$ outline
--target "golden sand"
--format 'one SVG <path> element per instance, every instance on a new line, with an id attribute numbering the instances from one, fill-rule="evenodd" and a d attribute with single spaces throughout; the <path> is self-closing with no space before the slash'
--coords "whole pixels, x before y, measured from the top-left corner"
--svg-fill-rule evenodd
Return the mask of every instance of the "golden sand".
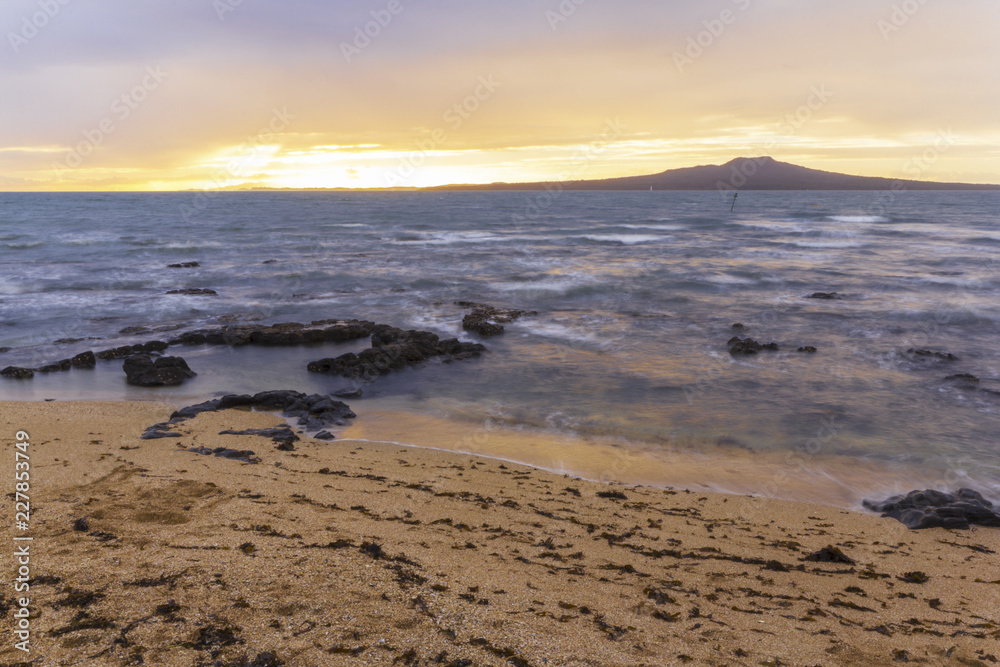
<path id="1" fill-rule="evenodd" d="M 263 437 L 218 435 L 224 429 L 264 428 L 284 422 L 275 415 L 236 410 L 203 414 L 178 426 L 183 438 L 140 441 L 145 427 L 168 418 L 173 406 L 148 403 L 4 403 L 0 405 L 4 493 L 12 493 L 16 431 L 30 434 L 32 516 L 29 532 L 14 530 L 14 497 L 4 496 L 0 541 L 4 608 L 0 664 L 65 665 L 452 665 L 881 665 L 906 662 L 929 665 L 994 665 L 1000 656 L 1000 530 L 912 531 L 892 520 L 819 505 L 640 486 L 608 485 L 473 455 L 345 439 L 328 442 L 304 439 L 285 452 Z M 14 536 L 31 535 L 31 654 L 14 648 Z M 194 445 L 254 450 L 262 462 L 251 464 L 185 451 Z M 856 562 L 814 562 L 805 557 L 831 545 Z"/>

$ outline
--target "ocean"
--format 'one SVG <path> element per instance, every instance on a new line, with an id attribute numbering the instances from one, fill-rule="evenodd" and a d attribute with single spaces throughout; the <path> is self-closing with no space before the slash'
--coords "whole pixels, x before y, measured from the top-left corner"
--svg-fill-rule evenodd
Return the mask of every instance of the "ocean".
<path id="1" fill-rule="evenodd" d="M 230 323 L 272 323 L 357 318 L 477 341 L 462 329 L 463 300 L 537 311 L 508 325 L 503 335 L 481 340 L 490 350 L 481 358 L 446 364 L 432 362 L 375 379 L 350 404 L 360 417 L 343 435 L 459 449 L 597 478 L 758 494 L 854 507 L 864 498 L 929 486 L 949 490 L 966 485 L 1000 501 L 1000 192 L 743 192 L 735 203 L 715 192 L 421 192 L 388 193 L 298 192 L 0 194 L 0 349 L 0 366 L 38 367 L 86 351 L 173 337 L 180 332 Z M 128 387 L 119 361 L 99 361 L 97 368 L 39 375 L 30 380 L 0 379 L 0 400 L 157 400 L 183 405 L 219 395 L 277 389 L 328 392 L 351 387 L 347 379 L 307 373 L 307 362 L 364 348 L 364 340 L 342 345 L 271 348 L 172 347 L 199 375 L 178 388 Z M 778 344 L 779 350 L 733 357 L 726 342 L 736 334 Z M 168 290 L 210 288 L 216 296 L 167 295 Z M 180 262 L 199 262 L 198 268 L 167 268 Z M 839 298 L 806 298 L 819 291 Z"/>

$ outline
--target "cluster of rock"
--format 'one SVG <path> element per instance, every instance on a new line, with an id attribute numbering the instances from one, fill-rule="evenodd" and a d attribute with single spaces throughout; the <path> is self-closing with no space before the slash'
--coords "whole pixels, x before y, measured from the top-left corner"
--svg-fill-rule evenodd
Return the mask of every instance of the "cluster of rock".
<path id="1" fill-rule="evenodd" d="M 487 349 L 479 343 L 462 342 L 456 339 L 441 340 L 437 335 L 430 332 L 412 330 L 408 331 L 386 325 L 374 325 L 371 331 L 371 347 L 357 354 L 347 353 L 335 358 L 327 358 L 309 363 L 307 369 L 311 372 L 338 375 L 354 379 L 370 379 L 437 357 L 442 357 L 445 362 L 477 357 Z"/>
<path id="2" fill-rule="evenodd" d="M 487 337 L 501 334 L 505 330 L 503 325 L 514 321 L 522 316 L 537 315 L 537 311 L 528 311 L 515 309 L 499 308 L 490 305 L 473 302 L 460 301 L 455 304 L 464 308 L 472 308 L 472 312 L 464 316 L 462 324 L 464 330 L 476 333 L 483 337 Z"/>
<path id="3" fill-rule="evenodd" d="M 732 356 L 743 356 L 754 355 L 762 351 L 779 351 L 779 347 L 777 343 L 771 342 L 766 344 L 762 344 L 750 337 L 743 337 L 736 335 L 728 340 L 729 351 Z M 817 353 L 817 348 L 810 346 L 804 346 L 797 348 L 797 352 L 806 353 Z M 739 322 L 732 325 L 732 329 L 742 333 L 748 331 L 748 327 Z"/>
<path id="4" fill-rule="evenodd" d="M 254 395 L 230 395 L 182 408 L 172 414 L 169 421 L 151 425 L 140 438 L 147 439 L 182 437 L 172 427 L 205 412 L 212 412 L 241 407 L 249 407 L 269 411 L 280 411 L 284 416 L 297 419 L 298 426 L 310 431 L 320 430 L 315 437 L 322 439 L 333 439 L 333 435 L 323 429 L 346 424 L 346 419 L 354 419 L 356 415 L 347 404 L 328 396 L 317 394 L 310 395 L 290 390 L 277 390 L 258 393 Z M 268 430 L 268 437 L 290 444 L 299 438 L 289 429 Z"/>
<path id="5" fill-rule="evenodd" d="M 773 342 L 765 344 L 761 344 L 752 338 L 742 338 L 738 336 L 733 336 L 727 343 L 731 355 L 738 356 L 754 355 L 761 351 L 779 351 L 779 346 Z"/>
<path id="6" fill-rule="evenodd" d="M 939 527 L 957 529 L 966 529 L 973 525 L 1000 527 L 1000 513 L 994 510 L 993 504 L 976 491 L 969 489 L 960 489 L 957 493 L 952 494 L 934 490 L 915 490 L 904 496 L 895 496 L 880 502 L 866 500 L 862 503 L 867 509 L 881 513 L 881 516 L 895 519 L 912 529 L 921 529 Z"/>
<path id="7" fill-rule="evenodd" d="M 72 368 L 93 368 L 96 364 L 95 353 L 88 351 L 79 354 L 69 359 L 64 359 L 35 369 L 11 366 L 7 367 L 0 371 L 0 376 L 18 379 L 29 379 L 34 377 L 35 372 L 48 373 L 66 371 Z"/>
<path id="8" fill-rule="evenodd" d="M 74 357 L 35 369 L 10 366 L 0 371 L 0 376 L 21 379 L 33 378 L 36 372 L 50 372 L 81 368 L 94 368 L 97 359 L 109 360 L 124 359 L 123 368 L 129 384 L 140 386 L 177 385 L 196 375 L 182 357 L 155 357 L 173 345 L 227 345 L 292 346 L 329 343 L 341 343 L 372 336 L 371 348 L 357 355 L 349 353 L 333 359 L 324 359 L 308 364 L 311 372 L 328 373 L 353 378 L 371 378 L 436 357 L 443 357 L 446 362 L 479 356 L 487 348 L 477 343 L 461 342 L 456 339 L 442 340 L 432 332 L 408 331 L 363 320 L 321 320 L 307 325 L 293 322 L 270 325 L 244 324 L 185 332 L 167 341 L 155 341 L 113 348 L 97 352 L 87 351 Z M 503 311 L 512 319 L 525 311 Z"/>

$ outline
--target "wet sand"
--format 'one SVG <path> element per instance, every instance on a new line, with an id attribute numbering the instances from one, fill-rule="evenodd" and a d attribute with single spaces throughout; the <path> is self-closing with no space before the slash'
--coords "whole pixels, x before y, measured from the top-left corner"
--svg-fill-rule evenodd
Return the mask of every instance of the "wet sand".
<path id="1" fill-rule="evenodd" d="M 0 403 L 0 428 L 6 465 L 13 473 L 15 433 L 30 434 L 32 520 L 31 565 L 32 653 L 13 648 L 12 608 L 3 609 L 0 664 L 89 665 L 529 665 L 872 665 L 906 661 L 930 665 L 992 665 L 1000 658 L 1000 573 L 996 568 L 1000 531 L 992 529 L 911 531 L 893 520 L 827 506 L 734 495 L 595 482 L 476 455 L 358 440 L 300 440 L 290 452 L 259 436 L 218 435 L 224 429 L 264 428 L 285 423 L 278 415 L 235 410 L 202 414 L 177 426 L 182 438 L 139 440 L 146 427 L 166 419 L 174 407 L 155 403 Z M 2 530 L 4 581 L 13 577 L 13 497 L 4 495 Z M 197 445 L 255 451 L 259 465 L 185 451 Z M 807 556 L 833 546 L 852 562 L 807 560 Z M 364 416 L 342 436 L 365 434 Z M 16 606 L 9 583 L 1 596 L 6 607 Z M 453 448 L 455 434 L 441 434 L 441 449 Z"/>

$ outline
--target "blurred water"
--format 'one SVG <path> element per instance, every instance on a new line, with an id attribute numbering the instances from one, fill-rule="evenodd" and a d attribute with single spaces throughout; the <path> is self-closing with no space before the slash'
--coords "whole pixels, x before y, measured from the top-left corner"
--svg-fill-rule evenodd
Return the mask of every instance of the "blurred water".
<path id="1" fill-rule="evenodd" d="M 620 440 L 635 447 L 711 448 L 904 464 L 950 482 L 1000 490 L 1000 347 L 996 346 L 1000 309 L 1000 193 L 900 193 L 887 209 L 878 193 L 743 193 L 733 214 L 718 193 L 422 193 L 0 194 L 0 347 L 0 365 L 39 366 L 83 351 L 170 337 L 174 331 L 131 336 L 118 333 L 129 326 L 196 328 L 226 320 L 274 322 L 356 317 L 470 339 L 461 329 L 460 299 L 538 310 L 486 344 L 492 352 L 483 359 L 448 365 L 432 364 L 377 380 L 365 393 L 416 413 L 444 416 L 475 426 L 489 419 L 508 426 Z M 185 357 L 200 376 L 179 389 L 128 388 L 118 362 L 102 362 L 97 369 L 0 382 L 0 399 L 153 398 L 183 402 L 226 392 L 286 388 L 314 391 L 342 388 L 345 380 L 307 374 L 305 363 L 354 348 L 332 346 L 291 350 L 184 348 L 170 351 Z M 734 360 L 725 346 L 737 321 L 761 342 L 777 341 L 782 351 Z M 919 359 L 905 353 L 911 347 L 954 353 L 958 362 Z M 962 372 L 980 377 L 979 389 L 965 389 L 944 378 Z M 178 288 L 212 288 L 218 297 L 165 295 Z M 805 299 L 816 291 L 840 293 L 840 300 Z M 169 269 L 168 263 L 199 261 L 197 269 Z M 805 344 L 820 348 L 814 356 L 794 351 Z M 55 346 L 60 338 L 102 338 Z"/>

